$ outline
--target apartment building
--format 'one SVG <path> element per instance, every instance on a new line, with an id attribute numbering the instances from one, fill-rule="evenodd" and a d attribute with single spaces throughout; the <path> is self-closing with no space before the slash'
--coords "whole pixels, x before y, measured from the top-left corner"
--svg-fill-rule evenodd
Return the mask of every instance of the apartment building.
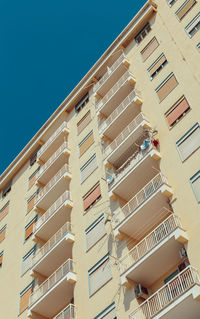
<path id="1" fill-rule="evenodd" d="M 138 319 L 163 318 L 200 319 L 200 313 L 200 112 L 199 108 L 200 74 L 200 0 L 149 0 L 105 52 L 0 177 L 0 249 L 1 317 L 8 319 L 20 318 L 45 319 Z"/>

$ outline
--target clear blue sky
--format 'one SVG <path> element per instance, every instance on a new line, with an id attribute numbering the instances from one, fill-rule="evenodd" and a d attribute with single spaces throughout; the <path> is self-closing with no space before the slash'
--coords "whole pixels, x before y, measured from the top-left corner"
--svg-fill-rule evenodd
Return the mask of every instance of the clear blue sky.
<path id="1" fill-rule="evenodd" d="M 0 92 L 1 114 L 1 150 L 0 175 L 69 93 L 129 22 L 146 1 L 142 0 L 137 1 L 133 0 L 103 0 L 99 1 L 83 0 L 74 1 L 64 0 L 0 0 Z"/>

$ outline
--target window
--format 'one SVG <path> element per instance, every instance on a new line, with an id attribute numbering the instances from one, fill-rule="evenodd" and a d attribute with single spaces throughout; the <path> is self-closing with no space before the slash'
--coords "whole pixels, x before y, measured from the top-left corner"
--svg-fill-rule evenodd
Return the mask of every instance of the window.
<path id="1" fill-rule="evenodd" d="M 75 112 L 78 113 L 82 110 L 82 109 L 89 101 L 89 92 L 87 92 L 80 100 L 75 106 Z"/>
<path id="2" fill-rule="evenodd" d="M 1 251 L 0 254 L 0 267 L 2 267 L 3 259 L 3 257 L 4 251 Z"/>
<path id="3" fill-rule="evenodd" d="M 198 52 L 200 52 L 200 43 L 198 43 L 196 47 L 197 47 Z"/>
<path id="4" fill-rule="evenodd" d="M 167 0 L 168 3 L 171 8 L 173 5 L 177 0 Z"/>
<path id="5" fill-rule="evenodd" d="M 94 138 L 93 131 L 90 131 L 88 135 L 79 143 L 79 145 L 80 157 L 94 142 Z"/>
<path id="6" fill-rule="evenodd" d="M 156 37 L 152 37 L 154 38 L 144 47 L 144 49 L 140 52 L 143 60 L 143 62 L 147 60 L 147 59 L 156 49 L 159 45 L 158 41 L 157 41 Z"/>
<path id="7" fill-rule="evenodd" d="M 180 22 L 184 17 L 196 3 L 196 0 L 186 0 L 181 6 L 175 13 L 179 20 Z"/>
<path id="8" fill-rule="evenodd" d="M 34 207 L 35 199 L 39 191 L 39 188 L 27 201 L 27 212 L 29 213 L 32 209 Z"/>
<path id="9" fill-rule="evenodd" d="M 85 211 L 91 207 L 96 201 L 98 199 L 101 197 L 101 192 L 99 182 L 94 186 L 93 187 L 93 188 L 89 190 L 89 191 L 83 198 L 83 203 L 84 209 Z"/>
<path id="10" fill-rule="evenodd" d="M 178 84 L 176 78 L 172 72 L 155 90 L 158 96 L 160 102 L 162 102 L 171 92 Z"/>
<path id="11" fill-rule="evenodd" d="M 25 227 L 25 241 L 32 235 L 33 231 L 33 227 L 37 220 L 37 216 L 38 218 L 37 214 Z"/>
<path id="12" fill-rule="evenodd" d="M 91 114 L 89 110 L 84 116 L 77 124 L 78 135 L 79 134 L 80 134 L 86 126 L 90 123 L 91 119 Z"/>
<path id="13" fill-rule="evenodd" d="M 30 189 L 34 184 L 36 180 L 37 174 L 40 168 L 39 166 L 36 171 L 29 177 L 28 185 L 28 189 Z"/>
<path id="14" fill-rule="evenodd" d="M 23 312 L 28 308 L 29 304 L 29 298 L 33 291 L 34 285 L 34 281 L 26 287 L 20 294 L 20 298 L 19 313 L 21 314 Z"/>
<path id="15" fill-rule="evenodd" d="M 193 191 L 198 202 L 200 202 L 200 169 L 197 173 L 190 178 L 190 182 L 192 186 Z"/>
<path id="16" fill-rule="evenodd" d="M 86 240 L 86 249 L 88 250 L 98 242 L 106 233 L 105 224 L 104 225 L 105 220 L 104 215 L 103 213 L 96 221 L 85 230 Z"/>
<path id="17" fill-rule="evenodd" d="M 109 258 L 109 254 L 108 254 L 105 256 L 95 265 L 88 271 L 89 283 L 89 295 L 91 296 L 112 278 L 111 267 L 110 261 Z"/>
<path id="18" fill-rule="evenodd" d="M 22 262 L 22 275 L 28 271 L 31 268 L 32 264 L 32 260 L 36 250 L 36 245 L 30 250 L 29 250 L 27 254 L 23 257 Z"/>
<path id="19" fill-rule="evenodd" d="M 183 137 L 176 142 L 176 145 L 180 156 L 182 161 L 183 161 L 186 159 L 194 152 L 200 147 L 200 128 L 199 123 L 196 123 Z"/>
<path id="20" fill-rule="evenodd" d="M 187 113 L 190 109 L 190 107 L 185 97 L 181 97 L 169 111 L 167 111 L 165 115 L 167 120 L 170 127 L 172 127 Z"/>
<path id="21" fill-rule="evenodd" d="M 5 238 L 6 230 L 6 226 L 8 225 L 4 225 L 4 227 L 0 229 L 0 244 Z"/>
<path id="22" fill-rule="evenodd" d="M 3 207 L 0 211 L 0 221 L 7 215 L 9 208 L 9 200 Z"/>
<path id="23" fill-rule="evenodd" d="M 94 318 L 95 319 L 117 319 L 116 313 L 115 302 L 114 302 L 110 305 Z"/>
<path id="24" fill-rule="evenodd" d="M 34 164 L 37 160 L 37 152 L 39 151 L 40 147 L 31 155 L 30 160 L 30 166 L 33 166 Z"/>
<path id="25" fill-rule="evenodd" d="M 151 27 L 149 23 L 147 23 L 141 31 L 136 35 L 135 40 L 138 45 L 146 36 L 151 30 Z"/>
<path id="26" fill-rule="evenodd" d="M 147 71 L 149 72 L 151 80 L 152 79 L 162 70 L 162 69 L 167 63 L 168 62 L 164 54 L 161 54 L 156 60 L 148 69 Z"/>
<path id="27" fill-rule="evenodd" d="M 3 188 L 2 193 L 2 198 L 5 198 L 7 195 L 11 190 L 12 180 Z"/>
<path id="28" fill-rule="evenodd" d="M 96 154 L 95 154 L 80 168 L 81 176 L 81 183 L 82 183 L 86 180 L 89 175 L 91 175 L 94 170 L 98 167 L 97 163 Z"/>
<path id="29" fill-rule="evenodd" d="M 200 28 L 200 11 L 193 19 L 185 28 L 186 32 L 188 33 L 189 37 L 192 37 Z"/>

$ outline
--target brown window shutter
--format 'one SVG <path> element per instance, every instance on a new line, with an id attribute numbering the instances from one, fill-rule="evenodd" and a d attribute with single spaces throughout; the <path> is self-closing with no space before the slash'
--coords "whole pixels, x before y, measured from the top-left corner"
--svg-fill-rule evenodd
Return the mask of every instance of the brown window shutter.
<path id="1" fill-rule="evenodd" d="M 182 6 L 182 7 L 176 14 L 179 20 L 182 20 L 183 18 L 191 8 L 195 5 L 196 1 L 197 0 L 190 0 L 186 2 L 184 6 Z"/>
<path id="2" fill-rule="evenodd" d="M 29 238 L 28 237 L 33 233 L 33 227 L 36 222 L 36 220 L 34 220 L 25 230 L 25 240 Z"/>
<path id="3" fill-rule="evenodd" d="M 164 100 L 170 93 L 178 84 L 178 83 L 174 75 L 172 75 L 160 88 L 156 91 L 160 102 Z"/>
<path id="4" fill-rule="evenodd" d="M 101 195 L 100 185 L 96 186 L 89 194 L 89 195 L 86 196 L 83 201 L 84 210 L 87 210 L 92 204 L 93 203 L 97 200 L 96 199 L 100 197 Z"/>
<path id="5" fill-rule="evenodd" d="M 143 61 L 146 61 L 148 57 L 152 54 L 159 45 L 158 41 L 157 40 L 155 36 L 144 48 L 140 53 L 141 53 Z"/>
<path id="6" fill-rule="evenodd" d="M 7 215 L 9 208 L 9 202 L 1 209 L 0 214 L 0 221 Z"/>
<path id="7" fill-rule="evenodd" d="M 88 137 L 80 146 L 80 156 L 92 145 L 94 141 L 94 136 L 92 132 Z"/>
<path id="8" fill-rule="evenodd" d="M 29 304 L 29 298 L 33 290 L 33 287 L 30 287 L 20 298 L 20 313 L 21 313 L 28 308 Z"/>
<path id="9" fill-rule="evenodd" d="M 149 71 L 151 77 L 155 71 L 166 61 L 166 57 L 163 55 L 151 69 Z"/>
<path id="10" fill-rule="evenodd" d="M 166 117 L 168 122 L 169 126 L 171 126 L 175 123 L 177 119 L 189 109 L 190 109 L 190 107 L 186 99 L 185 98 L 179 102 L 173 110 L 169 113 L 168 113 Z"/>
<path id="11" fill-rule="evenodd" d="M 3 259 L 3 252 L 0 256 L 0 265 L 2 265 Z"/>
<path id="12" fill-rule="evenodd" d="M 5 239 L 6 229 L 5 227 L 0 233 L 0 243 Z"/>
<path id="13" fill-rule="evenodd" d="M 29 189 L 33 186 L 36 180 L 36 178 L 37 174 L 35 174 L 29 178 Z"/>
<path id="14" fill-rule="evenodd" d="M 32 199 L 28 200 L 27 205 L 27 212 L 30 212 L 34 206 L 36 194 L 32 197 L 30 198 Z"/>
<path id="15" fill-rule="evenodd" d="M 91 120 L 91 114 L 89 110 L 85 115 L 77 124 L 78 135 L 79 134 L 83 131 L 83 130 L 89 123 Z"/>

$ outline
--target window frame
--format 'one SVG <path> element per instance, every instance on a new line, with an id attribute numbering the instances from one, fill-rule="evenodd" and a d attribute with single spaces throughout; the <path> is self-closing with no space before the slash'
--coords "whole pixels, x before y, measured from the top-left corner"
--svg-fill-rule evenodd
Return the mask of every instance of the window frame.
<path id="1" fill-rule="evenodd" d="M 192 7 L 189 8 L 187 12 L 183 15 L 181 19 L 179 19 L 179 17 L 177 15 L 184 7 L 190 0 L 185 0 L 183 4 L 175 11 L 176 18 L 177 18 L 180 23 L 182 20 L 193 7 L 197 2 L 196 0 L 195 1 L 192 6 Z"/>
<path id="2" fill-rule="evenodd" d="M 139 45 L 150 32 L 152 30 L 150 22 L 147 22 L 145 26 L 140 30 L 134 38 L 137 45 Z M 144 38 L 143 35 L 141 41 L 136 40 L 141 36 L 144 31 L 145 31 L 145 35 L 146 34 Z M 150 29 L 147 33 L 147 28 L 151 28 Z"/>
<path id="3" fill-rule="evenodd" d="M 87 91 L 78 102 L 79 103 L 76 103 L 74 110 L 75 108 L 75 113 L 78 114 L 85 106 L 89 101 L 89 91 Z"/>
<path id="4" fill-rule="evenodd" d="M 193 185 L 193 182 L 197 180 L 199 178 L 200 180 L 200 170 L 196 172 L 190 179 L 190 183 L 195 197 L 198 203 L 200 203 L 200 198 L 197 197 L 196 191 Z"/>
<path id="5" fill-rule="evenodd" d="M 28 239 L 32 236 L 33 233 L 31 233 L 26 239 L 25 237 L 26 229 L 34 223 L 34 221 L 37 221 L 38 217 L 38 215 L 37 215 L 25 226 L 24 231 L 24 243 L 26 243 Z"/>
<path id="6" fill-rule="evenodd" d="M 182 120 L 191 109 L 191 107 L 188 101 L 184 95 L 180 97 L 170 108 L 166 113 L 165 111 L 165 116 L 169 129 L 171 129 Z M 177 106 L 185 99 L 187 102 L 189 107 L 188 108 L 185 112 L 180 115 L 182 116 L 179 116 L 175 122 L 170 125 L 169 124 L 167 120 L 167 116 L 177 108 L 175 107 L 179 107 Z"/>
<path id="7" fill-rule="evenodd" d="M 87 244 L 87 235 L 91 230 L 95 228 L 95 226 L 103 220 L 105 220 L 105 216 L 103 212 L 90 226 L 85 229 L 85 248 L 87 253 L 92 247 L 94 247 L 97 243 L 99 241 L 105 236 L 106 232 L 106 227 L 105 230 L 105 234 L 97 241 L 90 247 L 88 249 Z"/>
<path id="8" fill-rule="evenodd" d="M 0 258 L 3 254 L 4 256 L 4 250 L 0 251 Z M 3 263 L 4 262 L 0 263 L 0 269 L 2 267 Z"/>
<path id="9" fill-rule="evenodd" d="M 9 199 L 8 201 L 0 210 L 0 222 L 8 213 L 1 219 L 1 214 L 8 205 L 9 207 L 10 201 Z"/>
<path id="10" fill-rule="evenodd" d="M 7 224 L 5 224 L 0 230 L 0 235 L 5 229 L 6 231 L 7 225 Z M 3 241 L 5 239 L 4 237 Z M 2 242 L 1 240 L 0 244 Z"/>
<path id="11" fill-rule="evenodd" d="M 39 187 L 27 200 L 27 209 L 26 214 L 30 213 L 31 211 L 34 207 L 29 211 L 28 210 L 28 204 L 39 192 Z"/>
<path id="12" fill-rule="evenodd" d="M 24 308 L 24 311 L 20 312 L 21 298 L 31 287 L 33 291 L 35 284 L 35 280 L 33 280 L 29 285 L 20 292 L 19 296 L 19 300 L 18 313 L 20 316 L 27 308 L 28 310 L 28 306 L 25 310 Z"/>
<path id="13" fill-rule="evenodd" d="M 196 16 L 191 20 L 185 28 L 185 31 L 189 37 L 190 38 L 192 38 L 197 32 L 200 28 L 200 25 L 199 27 L 196 31 L 196 32 L 191 35 L 190 33 L 192 30 L 196 28 L 196 25 L 194 26 L 190 32 L 189 32 L 188 31 L 189 28 L 195 21 L 196 20 L 200 17 L 200 12 L 198 12 Z M 200 20 L 197 24 L 197 25 L 200 24 Z"/>
<path id="14" fill-rule="evenodd" d="M 170 8 L 175 4 L 177 0 L 166 0 L 166 1 L 168 4 Z M 172 3 L 172 4 L 171 5 L 171 3 Z"/>
<path id="15" fill-rule="evenodd" d="M 151 65 L 147 70 L 149 73 L 153 67 L 157 64 L 162 57 L 165 57 L 165 60 L 155 72 L 151 75 L 149 74 L 150 79 L 153 80 L 166 65 L 167 63 L 168 65 L 168 61 L 164 53 L 162 53 Z M 152 75 L 155 74 L 154 76 Z"/>
<path id="16" fill-rule="evenodd" d="M 155 90 L 155 92 L 156 94 L 159 90 L 160 89 L 164 86 L 167 81 L 173 76 L 174 76 L 177 82 L 177 83 L 176 87 L 173 88 L 170 92 L 164 99 L 160 101 L 157 93 L 157 97 L 159 104 L 163 102 L 171 92 L 177 87 L 179 83 L 177 79 L 177 78 L 173 72 L 171 72 L 160 84 Z"/>
<path id="17" fill-rule="evenodd" d="M 92 319 L 102 319 L 106 316 L 105 315 L 109 314 L 109 311 L 110 313 L 113 309 L 117 309 L 116 308 L 115 302 L 112 302 L 111 304 L 102 311 L 96 316 Z M 115 318 L 117 319 L 117 317 Z"/>
<path id="18" fill-rule="evenodd" d="M 186 161 L 191 155 L 199 149 L 199 147 L 192 152 L 187 158 L 183 159 L 182 160 L 181 154 L 179 150 L 179 145 L 181 145 L 195 130 L 199 128 L 200 130 L 200 124 L 197 122 L 176 142 L 176 147 L 180 158 L 182 162 L 182 163 Z"/>
<path id="19" fill-rule="evenodd" d="M 22 257 L 21 272 L 21 276 L 23 276 L 28 270 L 27 268 L 27 271 L 23 273 L 22 270 L 23 266 L 23 262 L 33 253 L 33 257 L 34 256 L 37 248 L 37 244 L 36 244 Z"/>
<path id="20" fill-rule="evenodd" d="M 81 166 L 83 167 L 80 167 L 80 183 L 83 184 L 83 183 L 98 167 L 98 163 L 96 153 L 94 153 L 86 162 L 86 163 Z M 81 175 L 85 168 L 86 170 L 87 166 L 95 159 L 96 159 L 97 165 L 97 166 L 92 173 L 90 173 L 83 181 L 82 179 L 82 175 Z"/>
<path id="21" fill-rule="evenodd" d="M 11 193 L 12 185 L 12 178 L 4 187 L 2 190 L 1 194 L 1 198 L 4 199 L 7 195 L 10 191 Z"/>
<path id="22" fill-rule="evenodd" d="M 29 167 L 31 167 L 36 163 L 37 159 L 37 154 L 39 150 L 41 147 L 42 146 L 39 146 L 30 157 L 29 160 Z M 34 158 L 35 156 L 35 160 Z M 32 161 L 33 159 L 33 163 Z"/>
<path id="23" fill-rule="evenodd" d="M 29 190 L 33 187 L 34 183 L 30 188 L 29 184 L 31 179 L 37 174 L 40 169 L 40 166 L 38 166 L 38 168 L 29 176 L 28 181 L 28 190 Z"/>
<path id="24" fill-rule="evenodd" d="M 102 197 L 101 190 L 100 182 L 98 181 L 94 186 L 90 188 L 86 194 L 82 196 L 83 204 L 84 206 L 84 202 L 99 186 L 100 190 L 100 194 L 85 210 L 84 208 L 84 214 L 88 213 L 87 212 L 96 202 L 98 200 Z"/>

